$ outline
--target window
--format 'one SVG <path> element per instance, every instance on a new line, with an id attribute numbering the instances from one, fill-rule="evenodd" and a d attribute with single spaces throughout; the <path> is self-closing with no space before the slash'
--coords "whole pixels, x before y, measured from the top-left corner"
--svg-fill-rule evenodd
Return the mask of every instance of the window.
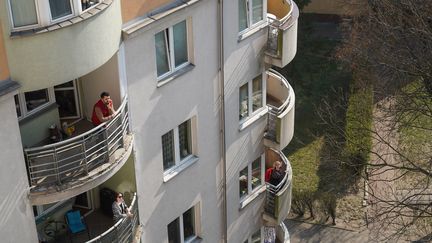
<path id="1" fill-rule="evenodd" d="M 263 75 L 259 75 L 252 80 L 245 84 L 240 87 L 239 96 L 239 117 L 240 121 L 242 121 L 256 113 L 259 110 L 264 107 L 265 103 L 264 88 L 264 80 Z"/>
<path id="2" fill-rule="evenodd" d="M 188 51 L 187 30 L 187 24 L 186 20 L 181 22 L 160 32 L 155 35 L 156 62 L 157 70 L 157 74 L 158 78 L 162 78 L 188 65 L 189 63 Z"/>
<path id="3" fill-rule="evenodd" d="M 20 119 L 21 118 L 25 117 L 34 113 L 55 102 L 54 93 L 52 88 L 44 89 L 33 91 L 18 94 L 14 97 L 17 115 Z"/>
<path id="4" fill-rule="evenodd" d="M 9 0 L 9 4 L 12 26 L 14 30 L 23 30 L 37 27 L 48 26 L 54 23 L 76 16 L 100 3 L 103 0 Z"/>
<path id="5" fill-rule="evenodd" d="M 163 165 L 164 171 L 166 171 L 181 164 L 182 162 L 187 160 L 188 158 L 192 157 L 192 134 L 191 127 L 192 119 L 184 122 L 177 127 L 171 130 L 162 136 L 162 145 Z"/>
<path id="6" fill-rule="evenodd" d="M 168 224 L 167 228 L 168 232 L 168 243 L 180 243 L 191 242 L 197 238 L 197 228 L 198 224 L 197 222 L 198 206 L 194 206 L 185 212 L 179 217 L 175 219 L 175 220 Z"/>
<path id="7" fill-rule="evenodd" d="M 253 26 L 264 19 L 266 8 L 265 10 L 266 4 L 266 0 L 239 0 L 239 32 L 241 32 L 252 27 Z"/>
<path id="8" fill-rule="evenodd" d="M 252 162 L 248 164 L 245 168 L 240 171 L 239 176 L 239 186 L 240 198 L 241 200 L 254 193 L 259 188 L 263 185 L 264 169 L 265 168 L 264 163 L 264 154 Z"/>
<path id="9" fill-rule="evenodd" d="M 245 240 L 244 243 L 261 243 L 262 241 L 262 236 L 261 229 L 258 230 Z"/>

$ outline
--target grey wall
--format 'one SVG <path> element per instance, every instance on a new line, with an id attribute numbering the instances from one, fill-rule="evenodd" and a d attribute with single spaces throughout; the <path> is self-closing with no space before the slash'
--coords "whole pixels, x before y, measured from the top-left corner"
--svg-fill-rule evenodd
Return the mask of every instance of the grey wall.
<path id="1" fill-rule="evenodd" d="M 142 242 L 167 242 L 167 225 L 177 217 L 195 204 L 200 203 L 201 211 L 201 236 L 205 242 L 220 242 L 222 233 L 221 228 L 222 223 L 220 194 L 218 194 L 219 172 L 219 138 L 218 134 L 219 120 L 217 96 L 218 90 L 217 68 L 218 64 L 216 11 L 217 7 L 217 1 L 203 0 L 163 18 L 140 30 L 124 42 L 132 129 L 135 136 L 135 161 L 137 185 L 139 200 L 140 219 L 143 224 Z M 188 72 L 161 87 L 157 88 L 154 34 L 188 17 L 192 18 L 193 55 L 195 67 Z M 197 126 L 197 151 L 198 161 L 167 182 L 163 182 L 163 168 L 161 144 L 161 136 L 192 116 L 196 116 Z"/>
<path id="2" fill-rule="evenodd" d="M 0 97 L 0 114 L 2 114 L 2 123 L 0 127 L 0 145 L 1 149 L 0 154 L 0 192 L 2 196 L 0 203 L 0 230 L 1 242 L 7 243 L 11 242 L 37 242 L 37 236 L 35 223 L 33 213 L 28 199 L 29 185 L 28 185 L 26 168 L 22 150 L 21 139 L 19 135 L 19 128 L 16 115 L 15 105 L 13 97 L 14 93 L 10 93 Z"/>

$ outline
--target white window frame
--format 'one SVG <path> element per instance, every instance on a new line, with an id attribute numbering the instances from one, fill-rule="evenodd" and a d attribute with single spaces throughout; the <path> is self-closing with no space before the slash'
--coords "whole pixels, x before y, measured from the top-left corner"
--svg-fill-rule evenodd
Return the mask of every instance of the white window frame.
<path id="1" fill-rule="evenodd" d="M 262 24 L 267 22 L 267 0 L 262 0 L 263 8 L 263 14 L 262 12 L 263 19 L 255 23 L 252 23 L 253 8 L 252 7 L 253 4 L 251 2 L 254 0 L 244 0 L 246 1 L 247 9 L 246 8 L 247 27 L 243 30 L 239 32 L 239 36 L 241 36 L 257 27 L 262 25 Z"/>
<path id="2" fill-rule="evenodd" d="M 65 20 L 70 19 L 83 13 L 95 7 L 100 4 L 104 0 L 97 0 L 98 3 L 91 7 L 83 11 L 81 4 L 81 0 L 70 0 L 72 13 L 69 15 L 53 20 L 51 15 L 51 11 L 49 3 L 49 0 L 31 0 L 36 2 L 35 3 L 37 20 L 37 24 L 30 25 L 18 27 L 14 26 L 12 10 L 10 2 L 12 0 L 8 0 L 8 10 L 11 27 L 12 31 L 19 31 L 32 29 L 45 26 L 50 26 L 50 25 L 65 21 Z"/>
<path id="3" fill-rule="evenodd" d="M 257 159 L 260 158 L 261 166 L 261 175 L 260 173 L 261 179 L 261 185 L 258 186 L 254 189 L 252 189 L 252 164 L 256 159 L 250 162 L 249 162 L 247 166 L 248 170 L 247 177 L 247 183 L 248 189 L 247 187 L 247 192 L 244 196 L 240 197 L 240 201 L 241 207 L 242 208 L 252 201 L 254 199 L 262 192 L 264 191 L 263 188 L 265 189 L 265 156 L 266 155 L 262 154 Z M 245 167 L 237 173 L 240 175 L 240 171 L 241 171 L 247 167 Z M 238 195 L 240 196 L 240 192 Z"/>
<path id="4" fill-rule="evenodd" d="M 252 238 L 253 234 L 257 232 L 258 230 L 254 232 L 245 240 L 242 242 L 252 243 Z M 260 235 L 261 241 L 259 242 L 263 242 L 264 238 L 264 231 L 262 226 L 259 230 L 260 231 Z"/>
<path id="5" fill-rule="evenodd" d="M 265 75 L 265 72 L 261 74 L 262 76 L 262 107 L 258 109 L 255 111 L 253 111 L 253 79 L 259 76 L 257 76 L 247 82 L 248 86 L 248 115 L 240 120 L 240 124 L 242 124 L 254 117 L 263 112 L 263 110 L 267 111 L 266 98 L 267 91 L 266 90 L 266 83 L 267 75 Z M 241 87 L 247 83 L 243 83 L 239 88 L 239 97 L 240 95 L 240 87 Z M 240 102 L 239 105 L 238 111 L 240 112 Z M 248 125 L 250 124 L 246 124 L 244 125 Z"/>
<path id="6" fill-rule="evenodd" d="M 75 103 L 74 101 L 76 108 L 77 116 L 64 117 L 60 117 L 60 119 L 80 119 L 82 115 L 81 111 L 82 111 L 80 99 L 79 88 L 78 83 L 79 85 L 78 79 L 73 79 L 75 80 L 71 80 L 73 84 L 73 86 L 72 87 L 68 87 L 56 88 L 54 85 L 53 89 L 54 95 L 55 98 L 55 91 L 73 91 L 74 93 Z"/>
<path id="7" fill-rule="evenodd" d="M 199 238 L 200 226 L 200 210 L 199 203 L 197 204 L 191 208 L 190 208 L 184 212 L 178 217 L 172 220 L 170 223 L 177 219 L 178 218 L 179 220 L 180 241 L 180 243 L 190 243 Z M 192 209 L 194 214 L 194 220 L 193 218 L 194 228 L 194 236 L 189 239 L 185 240 L 184 237 L 184 229 L 183 214 L 189 210 Z M 168 223 L 166 228 L 168 229 Z"/>
<path id="8" fill-rule="evenodd" d="M 23 93 L 19 93 L 17 94 L 19 106 L 21 112 L 21 116 L 18 116 L 18 113 L 17 115 L 19 119 L 20 120 L 24 119 L 24 118 L 36 113 L 54 103 L 55 103 L 55 98 L 54 91 L 53 87 L 49 87 L 51 88 L 47 88 L 48 98 L 48 102 L 30 111 L 28 111 L 26 105 L 25 92 Z M 33 90 L 36 91 L 38 90 Z"/>
<path id="9" fill-rule="evenodd" d="M 162 156 L 162 168 L 164 170 L 163 174 L 164 178 L 164 182 L 166 182 L 172 178 L 180 172 L 188 167 L 194 163 L 199 159 L 196 154 L 197 150 L 196 145 L 197 147 L 196 140 L 196 117 L 193 117 L 185 121 L 180 124 L 173 129 L 173 139 L 174 145 L 173 143 L 174 157 L 174 165 L 167 169 L 163 168 L 163 153 Z M 179 126 L 186 121 L 189 122 L 190 138 L 191 138 L 190 145 L 191 146 L 190 150 L 191 154 L 182 159 L 180 155 L 180 143 L 179 130 Z"/>
<path id="10" fill-rule="evenodd" d="M 159 76 L 157 76 L 157 80 L 158 82 L 162 81 L 174 73 L 182 69 L 191 64 L 191 38 L 190 40 L 191 32 L 190 34 L 191 29 L 190 24 L 191 24 L 191 20 L 190 18 L 186 18 L 186 19 L 178 22 L 169 27 L 155 33 L 155 35 L 163 31 L 165 35 L 165 40 L 167 49 L 166 52 L 168 56 L 168 63 L 169 71 Z M 182 22 L 185 21 L 186 26 L 187 54 L 187 61 L 177 67 L 175 67 L 174 45 L 174 41 L 173 26 Z M 156 76 L 157 74 L 157 63 L 156 65 Z M 167 32 L 168 30 L 168 34 L 166 34 Z M 155 55 L 155 59 L 156 61 L 156 57 Z M 156 42 L 155 45 L 156 47 Z"/>

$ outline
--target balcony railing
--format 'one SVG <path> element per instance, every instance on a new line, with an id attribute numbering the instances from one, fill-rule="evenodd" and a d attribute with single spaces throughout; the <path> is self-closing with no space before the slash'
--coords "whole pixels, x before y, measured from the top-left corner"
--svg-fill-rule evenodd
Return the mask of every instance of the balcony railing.
<path id="1" fill-rule="evenodd" d="M 136 239 L 136 236 L 140 237 L 139 230 L 140 225 L 138 207 L 137 196 L 135 192 L 133 199 L 131 203 L 131 212 L 133 215 L 132 217 L 128 217 L 120 220 L 113 226 L 103 233 L 87 242 L 87 243 L 106 242 L 117 242 L 121 243 L 132 242 L 139 242 L 139 239 Z"/>
<path id="2" fill-rule="evenodd" d="M 280 224 L 288 215 L 290 208 L 291 204 L 292 176 L 292 171 L 290 163 L 286 157 L 283 153 L 272 149 L 267 152 L 272 154 L 266 157 L 275 157 L 282 162 L 282 168 L 284 168 L 286 172 L 284 177 L 282 181 L 276 186 L 266 182 L 266 198 L 264 208 L 265 215 L 270 216 L 270 220 L 267 220 L 274 225 Z"/>
<path id="3" fill-rule="evenodd" d="M 290 242 L 290 238 L 288 230 L 284 223 L 283 222 L 276 226 L 265 226 L 264 229 L 264 241 L 270 243 L 288 243 Z"/>
<path id="4" fill-rule="evenodd" d="M 293 58 L 296 52 L 297 40 L 297 29 L 298 9 L 295 3 L 291 0 L 268 0 L 268 12 L 267 17 L 269 24 L 267 47 L 266 54 L 272 58 L 280 59 L 277 61 L 272 61 L 271 64 L 281 67 L 287 65 Z"/>
<path id="5" fill-rule="evenodd" d="M 100 166 L 110 161 L 110 157 L 120 148 L 125 148 L 125 143 L 130 142 L 126 138 L 129 132 L 129 124 L 127 98 L 125 98 L 118 110 L 117 114 L 113 119 L 94 128 L 80 135 L 63 141 L 48 145 L 25 149 L 24 152 L 27 164 L 29 180 L 33 191 L 42 191 L 51 186 L 60 187 L 67 183 L 74 182 L 78 182 L 93 172 L 101 173 L 111 167 L 108 166 Z"/>
<path id="6" fill-rule="evenodd" d="M 267 71 L 268 76 L 267 81 L 267 105 L 269 108 L 267 123 L 267 129 L 265 134 L 265 138 L 279 145 L 277 149 L 281 150 L 288 145 L 292 138 L 294 127 L 294 113 L 295 95 L 293 89 L 285 78 L 279 73 L 271 69 Z M 268 147 L 274 147 L 273 145 Z"/>

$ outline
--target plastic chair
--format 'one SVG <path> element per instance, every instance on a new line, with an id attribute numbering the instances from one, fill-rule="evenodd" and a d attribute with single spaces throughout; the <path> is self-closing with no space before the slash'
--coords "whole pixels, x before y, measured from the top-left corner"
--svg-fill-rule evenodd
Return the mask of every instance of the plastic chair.
<path id="1" fill-rule="evenodd" d="M 83 218 L 82 218 L 79 210 L 74 210 L 76 211 L 71 210 L 66 213 L 65 217 L 68 230 L 70 234 L 70 239 L 72 243 L 72 237 L 73 235 L 82 233 L 86 231 L 89 239 L 90 239 L 90 235 L 86 225 Z"/>

